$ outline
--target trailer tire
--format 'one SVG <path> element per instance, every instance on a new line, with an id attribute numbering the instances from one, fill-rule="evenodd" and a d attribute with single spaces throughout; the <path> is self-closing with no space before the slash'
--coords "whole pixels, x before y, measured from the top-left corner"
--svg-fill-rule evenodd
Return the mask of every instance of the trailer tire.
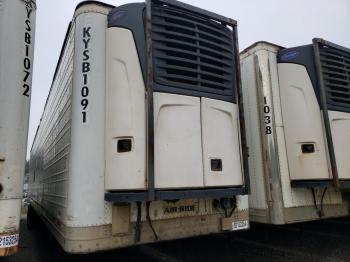
<path id="1" fill-rule="evenodd" d="M 40 227 L 40 219 L 38 215 L 32 206 L 33 205 L 29 205 L 28 207 L 27 216 L 27 228 L 30 230 L 36 229 Z"/>

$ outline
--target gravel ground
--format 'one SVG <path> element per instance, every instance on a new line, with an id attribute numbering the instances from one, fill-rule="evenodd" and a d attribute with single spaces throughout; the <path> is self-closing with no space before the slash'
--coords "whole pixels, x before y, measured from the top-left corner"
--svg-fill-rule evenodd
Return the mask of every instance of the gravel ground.
<path id="1" fill-rule="evenodd" d="M 272 226 L 253 224 L 249 231 L 213 235 L 182 240 L 165 242 L 86 255 L 69 255 L 64 252 L 56 241 L 46 229 L 38 231 L 29 231 L 22 219 L 20 243 L 20 250 L 16 255 L 0 259 L 0 261 L 12 262 L 16 261 L 25 262 L 67 262 L 72 261 L 77 262 L 82 261 L 87 262 L 94 261 L 98 262 L 109 261 L 165 261 L 169 262 L 176 261 L 230 261 L 241 262 L 257 261 L 261 262 L 306 261 L 310 262 L 337 261 L 350 261 L 350 218 L 345 218 L 283 226 Z"/>

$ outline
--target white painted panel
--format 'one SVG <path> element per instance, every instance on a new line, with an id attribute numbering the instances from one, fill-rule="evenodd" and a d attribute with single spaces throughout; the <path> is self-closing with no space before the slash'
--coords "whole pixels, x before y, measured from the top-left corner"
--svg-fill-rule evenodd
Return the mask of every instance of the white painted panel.
<path id="1" fill-rule="evenodd" d="M 68 192 L 67 226 L 88 226 L 104 224 L 105 205 L 104 200 L 105 146 L 105 64 L 106 66 L 105 56 L 107 15 L 99 13 L 88 12 L 77 15 L 75 23 L 74 69 L 73 78 L 72 113 L 70 169 L 70 182 Z M 87 86 L 89 90 L 88 95 L 83 96 L 83 88 Z M 82 107 L 82 102 L 85 98 L 88 102 L 87 108 Z M 86 118 L 84 122 L 84 111 L 86 114 Z"/>
<path id="2" fill-rule="evenodd" d="M 328 179 L 330 178 L 328 170 L 326 151 L 323 133 L 321 114 L 320 110 L 312 84 L 307 72 L 304 66 L 294 64 L 282 63 L 278 65 L 280 87 L 281 101 L 287 149 L 290 177 L 293 180 Z M 302 153 L 301 148 L 302 144 L 314 144 L 315 148 L 315 153 Z"/>
<path id="3" fill-rule="evenodd" d="M 201 131 L 200 110 L 200 98 L 161 93 L 154 93 L 154 116 L 155 138 L 154 144 L 155 160 L 155 188 L 178 188 L 203 187 L 203 172 Z"/>
<path id="4" fill-rule="evenodd" d="M 242 185 L 243 181 L 242 175 L 241 157 L 239 131 L 238 105 L 232 103 L 205 98 L 201 98 L 202 124 L 202 138 L 203 152 L 204 174 L 204 184 L 206 187 L 215 186 L 233 186 Z M 211 159 L 220 159 L 222 162 L 222 171 L 212 171 L 211 166 Z"/>
<path id="5" fill-rule="evenodd" d="M 138 56 L 133 36 L 131 31 L 123 28 L 108 28 L 107 33 L 107 78 L 106 101 L 106 176 L 105 185 L 107 190 L 146 189 L 146 137 L 145 88 Z M 130 139 L 132 142 L 132 148 L 131 152 L 117 152 L 117 145 L 119 139 Z"/>
<path id="6" fill-rule="evenodd" d="M 23 191 L 23 181 L 25 169 L 30 103 L 30 99 L 32 88 L 32 77 L 35 28 L 35 21 L 36 11 L 33 5 L 26 5 L 22 0 L 0 0 L 0 186 L 2 190 L 0 193 L 0 234 L 6 232 L 13 232 L 19 229 L 20 215 L 20 207 Z"/>
<path id="7" fill-rule="evenodd" d="M 334 146 L 336 161 L 338 171 L 338 175 L 340 179 L 350 179 L 350 113 L 341 112 L 333 111 L 328 111 L 331 128 L 332 138 Z"/>
<path id="8" fill-rule="evenodd" d="M 22 190 L 26 152 L 30 102 L 33 61 L 33 54 L 35 30 L 35 17 L 36 13 L 35 9 L 27 8 L 23 2 L 19 0 L 4 0 L 0 2 L 0 149 L 1 169 L 0 182 L 3 186 L 3 192 L 0 197 L 17 198 L 22 195 Z"/>

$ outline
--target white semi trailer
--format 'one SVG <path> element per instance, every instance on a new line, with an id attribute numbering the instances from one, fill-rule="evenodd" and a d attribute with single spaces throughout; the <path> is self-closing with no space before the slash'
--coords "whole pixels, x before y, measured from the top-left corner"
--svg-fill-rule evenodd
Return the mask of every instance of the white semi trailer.
<path id="1" fill-rule="evenodd" d="M 18 244 L 20 216 L 23 191 L 23 181 L 25 169 L 27 139 L 29 116 L 31 88 L 33 61 L 34 33 L 35 33 L 35 1 L 13 0 L 0 0 L 0 256 L 4 256 L 12 254 L 17 251 Z"/>
<path id="2" fill-rule="evenodd" d="M 71 253 L 85 253 L 162 240 L 181 238 L 230 230 L 248 229 L 249 225 L 248 216 L 248 174 L 240 80 L 236 21 L 180 2 L 167 0 L 153 1 L 136 3 L 115 7 L 92 1 L 84 2 L 78 6 L 69 27 L 43 114 L 31 151 L 29 189 L 32 202 L 28 212 L 28 225 L 34 227 L 38 218 L 42 219 L 65 250 Z"/>
<path id="3" fill-rule="evenodd" d="M 291 48 L 285 48 L 265 42 L 259 42 L 245 49 L 241 54 L 242 87 L 243 91 L 247 137 L 251 183 L 251 194 L 249 198 L 250 214 L 251 221 L 276 224 L 292 223 L 330 217 L 340 217 L 348 214 L 347 204 L 343 201 L 339 188 L 348 186 L 350 177 L 349 155 L 350 149 L 350 50 L 320 39 L 314 39 L 314 44 Z"/>

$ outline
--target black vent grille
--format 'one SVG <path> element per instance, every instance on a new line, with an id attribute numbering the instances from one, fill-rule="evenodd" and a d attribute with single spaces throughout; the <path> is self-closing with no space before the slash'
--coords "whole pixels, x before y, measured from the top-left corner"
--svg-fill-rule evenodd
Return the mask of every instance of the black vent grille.
<path id="1" fill-rule="evenodd" d="M 324 44 L 320 44 L 319 48 L 320 52 L 320 59 L 322 71 L 322 75 L 326 93 L 328 107 L 335 110 L 350 111 L 350 51 L 349 51 Z"/>
<path id="2" fill-rule="evenodd" d="M 224 25 L 208 18 L 205 18 L 182 9 L 166 6 L 153 5 L 152 10 L 152 32 L 153 54 L 155 90 L 158 91 L 189 95 L 210 97 L 234 102 L 235 74 L 233 44 L 233 33 L 231 29 Z"/>

